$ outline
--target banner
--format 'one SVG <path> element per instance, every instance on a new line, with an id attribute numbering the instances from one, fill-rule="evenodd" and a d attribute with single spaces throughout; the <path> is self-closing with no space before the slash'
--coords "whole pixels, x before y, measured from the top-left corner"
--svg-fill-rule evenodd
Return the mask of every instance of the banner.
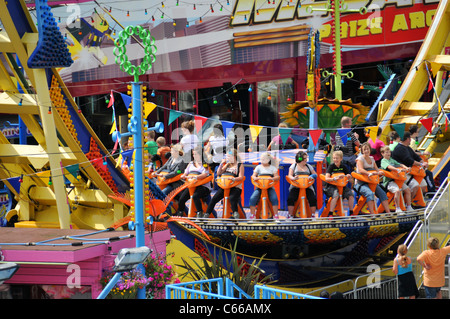
<path id="1" fill-rule="evenodd" d="M 194 119 L 195 124 L 197 133 L 200 131 L 207 120 L 207 118 L 205 117 L 199 116 L 195 116 Z"/>
<path id="2" fill-rule="evenodd" d="M 322 130 L 320 129 L 317 129 L 313 130 L 309 130 L 309 133 L 313 143 L 316 148 L 319 139 L 322 133 Z"/>
<path id="3" fill-rule="evenodd" d="M 184 113 L 178 111 L 172 110 L 170 110 L 168 124 L 169 125 L 179 117 Z"/>
<path id="4" fill-rule="evenodd" d="M 233 127 L 235 123 L 233 122 L 225 121 L 221 121 L 224 135 L 224 136 L 226 139 L 229 132 L 230 132 Z"/>
<path id="5" fill-rule="evenodd" d="M 149 102 L 144 102 L 144 118 L 146 119 L 149 115 L 157 106 L 156 104 Z"/>
<path id="6" fill-rule="evenodd" d="M 433 118 L 428 118 L 426 119 L 421 119 L 420 121 L 422 125 L 426 128 L 429 133 L 432 133 L 433 122 Z"/>
<path id="7" fill-rule="evenodd" d="M 403 139 L 405 128 L 406 123 L 398 123 L 394 124 L 391 124 L 393 129 L 398 133 L 401 139 Z"/>
<path id="8" fill-rule="evenodd" d="M 253 143 L 254 142 L 260 133 L 263 127 L 261 126 L 253 125 L 251 125 L 249 126 L 250 130 Z"/>
<path id="9" fill-rule="evenodd" d="M 292 128 L 279 128 L 279 134 L 282 140 L 283 145 L 286 144 L 287 140 L 289 137 L 292 131 Z"/>
<path id="10" fill-rule="evenodd" d="M 343 143 L 343 145 L 346 145 L 347 143 L 348 135 L 351 131 L 351 129 L 338 129 L 337 131 Z"/>

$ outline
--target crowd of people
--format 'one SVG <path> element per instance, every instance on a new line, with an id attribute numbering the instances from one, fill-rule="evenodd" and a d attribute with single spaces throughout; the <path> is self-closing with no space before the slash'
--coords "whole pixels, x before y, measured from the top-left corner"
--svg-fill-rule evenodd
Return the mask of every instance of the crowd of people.
<path id="1" fill-rule="evenodd" d="M 420 188 L 423 192 L 434 191 L 433 177 L 427 169 L 426 154 L 417 151 L 416 143 L 417 127 L 413 126 L 401 136 L 395 131 L 390 132 L 387 145 L 382 141 L 381 130 L 379 130 L 375 141 L 360 142 L 358 133 L 349 132 L 346 145 L 337 133 L 333 146 L 332 161 L 327 167 L 325 174 L 323 192 L 330 200 L 330 212 L 334 211 L 340 194 L 333 182 L 345 177 L 349 180 L 342 193 L 342 198 L 347 200 L 350 216 L 355 203 L 355 193 L 366 198 L 369 214 L 377 213 L 376 199 L 378 199 L 385 212 L 390 212 L 387 193 L 393 194 L 396 213 L 402 213 L 400 202 L 401 194 L 405 202 L 407 212 L 413 209 L 413 200 Z M 183 136 L 178 143 L 169 147 L 163 137 L 158 137 L 155 141 L 155 134 L 151 132 L 147 134 L 145 147 L 151 156 L 151 167 L 147 172 L 152 177 L 158 177 L 169 181 L 179 175 L 179 179 L 166 185 L 162 192 L 167 195 L 175 189 L 183 184 L 185 179 L 194 176 L 196 182 L 212 175 L 216 178 L 222 176 L 230 176 L 233 182 L 241 182 L 245 179 L 244 166 L 237 150 L 224 135 L 221 124 L 215 124 L 212 135 L 202 144 L 194 132 L 194 121 L 188 121 L 181 124 Z M 446 257 L 450 252 L 450 246 L 440 248 L 438 238 L 429 238 L 428 249 L 417 256 L 417 263 L 424 269 L 424 285 L 427 298 L 442 298 L 441 288 L 444 284 L 444 265 Z M 408 250 L 405 245 L 399 245 L 392 269 L 398 277 L 398 287 L 399 298 L 415 298 L 419 296 L 412 268 L 413 260 L 407 256 Z M 193 205 L 197 209 L 196 216 L 206 218 L 211 216 L 218 217 L 214 208 L 224 197 L 224 190 L 216 187 L 209 181 L 197 186 L 192 196 Z M 280 180 L 278 161 L 270 152 L 263 152 L 260 157 L 260 163 L 255 166 L 251 179 L 256 180 L 263 177 L 276 181 Z M 313 166 L 308 163 L 308 154 L 300 149 L 295 155 L 295 162 L 290 165 L 287 179 L 294 180 L 303 174 L 312 180 L 316 180 L 318 176 Z M 238 208 L 241 202 L 242 183 L 230 188 L 229 199 L 232 211 L 231 218 L 239 218 Z M 317 195 L 314 184 L 306 189 L 306 198 L 309 205 L 310 215 L 317 217 Z M 367 183 L 352 177 L 352 172 L 364 175 L 380 175 L 382 181 L 373 192 Z M 300 189 L 290 184 L 287 197 L 288 217 L 295 216 L 294 208 Z M 249 199 L 250 218 L 255 218 L 257 206 L 261 197 L 261 190 L 256 185 Z M 191 196 L 187 188 L 177 195 L 178 208 L 175 214 L 181 216 L 185 215 L 186 203 Z M 406 181 L 400 186 L 393 180 L 383 175 L 383 170 L 406 172 Z M 267 188 L 268 200 L 277 219 L 279 201 L 275 188 Z M 419 183 L 409 174 L 412 166 L 418 166 L 427 171 L 427 177 Z M 282 138 L 278 134 L 270 142 L 269 149 L 280 149 L 283 144 Z M 341 128 L 351 128 L 351 118 L 344 117 L 341 122 Z M 299 148 L 298 144 L 292 139 L 286 139 L 287 148 Z M 207 208 L 203 212 L 204 202 Z M 252 147 L 247 143 L 245 147 Z"/>
<path id="2" fill-rule="evenodd" d="M 411 167 L 416 166 L 423 167 L 429 173 L 426 162 L 418 151 L 411 146 L 416 144 L 412 138 L 417 132 L 417 126 L 412 126 L 401 138 L 396 131 L 390 132 L 388 144 L 383 143 L 380 128 L 376 139 L 361 143 L 358 133 L 349 130 L 346 141 L 337 133 L 333 145 L 332 161 L 326 168 L 323 192 L 330 200 L 329 211 L 334 212 L 340 194 L 333 182 L 346 176 L 349 182 L 342 192 L 342 198 L 348 201 L 349 215 L 353 214 L 357 196 L 364 196 L 367 202 L 368 213 L 373 214 L 378 212 L 377 199 L 385 212 L 391 213 L 387 194 L 392 193 L 394 198 L 395 212 L 402 213 L 404 208 L 408 211 L 413 210 L 413 201 L 420 187 L 422 192 L 435 191 L 432 175 L 430 184 L 425 177 L 420 184 L 410 174 Z M 177 176 L 181 178 L 166 185 L 162 192 L 166 195 L 183 184 L 188 175 L 197 174 L 196 179 L 200 180 L 214 174 L 212 181 L 197 187 L 192 198 L 199 217 L 216 216 L 215 206 L 224 196 L 223 190 L 214 182 L 216 178 L 223 175 L 231 175 L 234 181 L 244 181 L 244 166 L 239 156 L 238 147 L 225 137 L 221 123 L 213 126 L 211 136 L 203 143 L 194 132 L 195 122 L 191 120 L 181 123 L 182 136 L 178 143 L 169 147 L 162 136 L 155 139 L 154 131 L 147 132 L 145 147 L 151 157 L 147 172 L 152 177 L 170 180 Z M 276 182 L 280 179 L 278 160 L 272 156 L 270 152 L 262 152 L 259 165 L 255 166 L 251 179 L 257 180 L 264 176 Z M 293 181 L 306 174 L 311 180 L 317 180 L 317 174 L 313 166 L 308 163 L 308 154 L 302 149 L 295 156 L 295 161 L 289 168 L 288 179 Z M 274 150 L 284 148 L 299 148 L 299 144 L 290 137 L 283 141 L 279 133 L 270 142 L 267 149 Z M 237 218 L 239 206 L 241 202 L 242 183 L 230 189 L 230 199 L 232 215 Z M 318 217 L 317 206 L 317 193 L 314 184 L 306 189 L 306 198 L 310 209 L 309 216 Z M 295 217 L 294 208 L 299 196 L 299 188 L 290 184 L 287 199 L 288 217 Z M 255 218 L 262 191 L 256 186 L 249 200 L 250 213 L 249 218 Z M 365 176 L 380 175 L 381 182 L 377 185 L 375 191 L 371 190 L 368 183 L 352 177 L 352 171 Z M 407 179 L 400 188 L 395 181 L 383 175 L 383 170 L 405 172 Z M 267 192 L 274 218 L 278 218 L 279 199 L 273 186 Z M 175 198 L 178 202 L 178 215 L 185 214 L 186 201 L 190 199 L 190 192 L 186 189 Z M 344 116 L 341 121 L 341 128 L 351 129 L 352 119 Z M 201 209 L 204 202 L 208 203 L 206 210 Z M 400 200 L 403 196 L 405 206 L 400 205 Z M 285 124 L 281 123 L 278 128 L 286 128 Z"/>

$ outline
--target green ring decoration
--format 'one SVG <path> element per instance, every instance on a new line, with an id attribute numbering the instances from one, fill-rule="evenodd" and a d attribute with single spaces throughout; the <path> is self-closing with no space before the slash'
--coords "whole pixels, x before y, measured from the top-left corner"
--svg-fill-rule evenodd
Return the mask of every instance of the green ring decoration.
<path id="1" fill-rule="evenodd" d="M 148 71 L 156 60 L 156 49 L 154 36 L 151 36 L 150 31 L 139 26 L 128 26 L 120 32 L 118 38 L 115 39 L 113 53 L 115 57 L 115 63 L 119 65 L 121 70 L 135 77 L 135 82 L 138 82 L 138 77 Z M 126 52 L 126 45 L 128 42 L 128 38 L 133 35 L 138 35 L 142 42 L 145 54 L 140 65 L 136 66 L 129 61 Z"/>

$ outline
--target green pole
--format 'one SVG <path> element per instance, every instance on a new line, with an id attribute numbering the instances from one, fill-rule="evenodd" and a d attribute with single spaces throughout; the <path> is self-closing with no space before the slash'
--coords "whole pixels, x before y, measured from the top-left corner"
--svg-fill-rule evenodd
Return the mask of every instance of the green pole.
<path id="1" fill-rule="evenodd" d="M 347 9 L 347 6 L 344 0 L 329 0 L 324 8 L 313 8 L 312 6 L 308 6 L 306 10 L 307 12 L 312 14 L 315 11 L 320 11 L 331 12 L 333 16 L 334 24 L 334 44 L 333 42 L 334 50 L 334 59 L 333 74 L 325 70 L 322 74 L 325 77 L 332 76 L 334 77 L 335 93 L 335 98 L 341 101 L 342 97 L 342 85 L 341 81 L 343 76 L 349 78 L 353 78 L 353 73 L 350 71 L 346 73 L 342 73 L 341 56 L 341 38 L 340 15 L 342 13 L 359 12 L 360 14 L 364 14 L 368 11 L 366 7 L 362 7 L 358 10 L 354 9 Z"/>
<path id="2" fill-rule="evenodd" d="M 340 35 L 341 31 L 340 24 L 340 0 L 334 0 L 334 16 L 335 32 L 334 36 L 335 40 L 334 42 L 335 66 L 335 98 L 341 101 L 342 97 L 342 87 L 341 82 L 342 78 L 341 71 L 341 46 Z"/>

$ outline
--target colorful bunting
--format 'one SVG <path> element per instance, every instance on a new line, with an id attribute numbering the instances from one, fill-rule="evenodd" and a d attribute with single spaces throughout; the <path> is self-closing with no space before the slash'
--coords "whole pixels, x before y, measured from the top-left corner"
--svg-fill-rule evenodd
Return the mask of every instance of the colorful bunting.
<path id="1" fill-rule="evenodd" d="M 319 139 L 322 133 L 322 129 L 317 129 L 313 130 L 309 130 L 309 134 L 314 145 L 316 148 Z"/>
<path id="2" fill-rule="evenodd" d="M 289 137 L 293 129 L 291 128 L 279 128 L 279 134 L 282 140 L 283 145 L 286 144 L 287 140 Z"/>
<path id="3" fill-rule="evenodd" d="M 114 98 L 113 91 L 111 91 L 110 96 L 109 102 L 107 107 L 109 108 L 110 107 L 114 104 Z"/>
<path id="4" fill-rule="evenodd" d="M 427 92 L 430 92 L 433 88 L 433 83 L 431 78 L 429 78 L 429 80 Z"/>
<path id="5" fill-rule="evenodd" d="M 337 131 L 343 143 L 343 145 L 346 145 L 347 143 L 348 134 L 352 131 L 351 130 L 350 128 L 346 129 L 338 129 Z"/>
<path id="6" fill-rule="evenodd" d="M 445 113 L 446 118 L 445 121 L 445 131 L 447 131 L 449 125 L 450 117 L 450 113 Z"/>
<path id="7" fill-rule="evenodd" d="M 122 164 L 123 158 L 121 153 L 119 153 L 119 155 L 116 160 L 116 166 L 115 166 L 116 168 L 120 165 Z"/>
<path id="8" fill-rule="evenodd" d="M 432 133 L 433 122 L 433 118 L 429 118 L 425 119 L 420 119 L 421 124 L 426 128 L 429 133 Z"/>
<path id="9" fill-rule="evenodd" d="M 112 151 L 111 154 L 113 154 L 117 151 L 119 144 L 120 138 L 119 140 L 119 136 L 117 133 L 115 143 Z"/>
<path id="10" fill-rule="evenodd" d="M 149 102 L 144 102 L 144 118 L 146 119 L 149 115 L 157 106 L 156 104 Z"/>
<path id="11" fill-rule="evenodd" d="M 129 107 L 132 101 L 132 98 L 129 96 L 125 94 L 122 94 L 121 92 L 121 96 L 124 103 L 127 108 Z"/>
<path id="12" fill-rule="evenodd" d="M 172 110 L 170 110 L 169 117 L 168 125 L 169 125 L 184 113 L 178 111 Z"/>
<path id="13" fill-rule="evenodd" d="M 378 128 L 377 126 L 373 126 L 371 127 L 367 127 L 366 130 L 368 131 L 370 139 L 375 143 L 377 136 Z"/>
<path id="14" fill-rule="evenodd" d="M 406 123 L 395 123 L 397 124 L 392 124 L 392 128 L 398 133 L 401 139 L 403 139 L 405 128 Z"/>
<path id="15" fill-rule="evenodd" d="M 116 122 L 114 118 L 114 120 L 109 134 L 112 135 L 113 132 L 116 131 Z"/>
<path id="16" fill-rule="evenodd" d="M 224 135 L 224 136 L 226 139 L 229 132 L 230 132 L 235 123 L 233 122 L 225 121 L 221 121 Z"/>
<path id="17" fill-rule="evenodd" d="M 442 65 L 439 63 L 433 62 L 429 62 L 431 67 L 431 71 L 433 75 L 433 77 L 435 77 L 440 69 L 441 69 Z"/>
<path id="18" fill-rule="evenodd" d="M 77 177 L 79 170 L 79 164 L 74 164 L 72 165 L 66 166 L 65 168 L 70 174 L 76 178 L 77 178 Z"/>
<path id="19" fill-rule="evenodd" d="M 20 193 L 20 189 L 21 183 L 20 181 L 21 177 L 19 176 L 17 177 L 7 178 L 7 180 L 14 189 L 18 195 Z"/>
<path id="20" fill-rule="evenodd" d="M 194 120 L 197 132 L 198 133 L 201 129 L 207 120 L 207 118 L 206 117 L 198 116 L 194 116 Z"/>
<path id="21" fill-rule="evenodd" d="M 249 125 L 251 136 L 254 143 L 256 139 L 260 133 L 263 127 L 262 126 L 254 125 Z"/>

